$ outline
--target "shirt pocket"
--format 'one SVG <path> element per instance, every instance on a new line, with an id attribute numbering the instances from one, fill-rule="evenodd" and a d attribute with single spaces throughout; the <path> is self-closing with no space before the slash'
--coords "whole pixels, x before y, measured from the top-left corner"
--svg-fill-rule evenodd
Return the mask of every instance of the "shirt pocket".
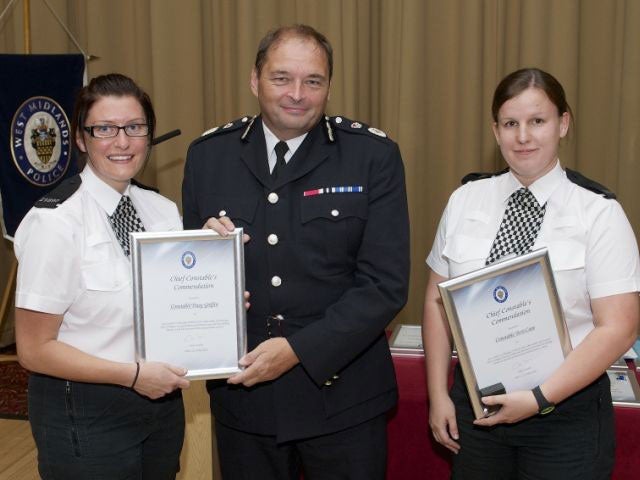
<path id="1" fill-rule="evenodd" d="M 366 194 L 360 193 L 347 193 L 345 194 L 317 195 L 302 198 L 300 207 L 301 221 L 301 241 L 305 248 L 305 255 L 309 254 L 313 267 L 318 274 L 331 275 L 341 273 L 354 267 L 357 255 L 368 216 L 368 198 Z"/>
<path id="2" fill-rule="evenodd" d="M 108 292 L 118 291 L 128 286 L 132 283 L 131 278 L 131 268 L 129 263 L 121 253 L 121 246 L 110 237 L 106 231 L 101 234 L 97 234 L 89 235 L 86 241 L 87 247 L 80 266 L 82 279 L 85 286 L 88 291 L 103 291 Z"/>
<path id="3" fill-rule="evenodd" d="M 90 291 L 118 291 L 131 285 L 131 273 L 122 262 L 118 260 L 95 263 L 85 264 L 81 265 L 81 272 L 86 289 Z"/>
<path id="4" fill-rule="evenodd" d="M 477 269 L 484 267 L 491 247 L 493 242 L 493 238 L 479 238 L 460 234 L 456 234 L 451 236 L 447 239 L 443 254 L 448 260 L 449 266 L 449 277 L 453 278 Z"/>
<path id="5" fill-rule="evenodd" d="M 579 242 L 572 240 L 559 240 L 548 242 L 547 246 L 553 271 L 562 271 L 584 269 L 586 264 L 586 252 L 585 245 Z"/>
<path id="6" fill-rule="evenodd" d="M 550 238 L 542 245 L 547 247 L 556 285 L 563 308 L 566 312 L 578 305 L 588 305 L 589 301 L 586 283 L 586 247 L 584 230 L 580 227 L 577 217 L 560 217 L 549 223 L 545 238 Z M 571 319 L 567 319 L 569 324 Z"/>

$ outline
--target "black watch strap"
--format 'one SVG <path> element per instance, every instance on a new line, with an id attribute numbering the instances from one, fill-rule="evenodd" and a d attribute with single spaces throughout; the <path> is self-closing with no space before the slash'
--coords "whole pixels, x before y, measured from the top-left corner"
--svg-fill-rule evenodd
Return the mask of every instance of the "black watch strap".
<path id="1" fill-rule="evenodd" d="M 538 406 L 538 413 L 541 415 L 545 415 L 549 413 L 554 410 L 555 406 L 553 403 L 548 401 L 543 394 L 539 386 L 537 386 L 531 390 L 537 402 Z"/>

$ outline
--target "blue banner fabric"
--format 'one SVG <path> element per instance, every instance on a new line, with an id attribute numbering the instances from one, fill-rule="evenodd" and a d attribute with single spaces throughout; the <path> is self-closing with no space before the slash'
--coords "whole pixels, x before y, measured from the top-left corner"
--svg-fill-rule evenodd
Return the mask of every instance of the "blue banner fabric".
<path id="1" fill-rule="evenodd" d="M 22 218 L 37 200 L 59 184 L 61 180 L 77 173 L 76 159 L 72 152 L 73 137 L 70 123 L 75 96 L 83 83 L 85 63 L 83 55 L 14 55 L 0 54 L 0 189 L 2 209 L 0 213 L 5 236 L 12 237 Z"/>

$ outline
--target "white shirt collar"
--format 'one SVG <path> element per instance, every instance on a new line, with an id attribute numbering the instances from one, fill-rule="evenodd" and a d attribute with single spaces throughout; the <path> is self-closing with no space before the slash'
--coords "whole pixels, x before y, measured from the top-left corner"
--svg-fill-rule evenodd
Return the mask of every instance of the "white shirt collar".
<path id="1" fill-rule="evenodd" d="M 275 164 L 275 146 L 280 140 L 266 125 L 262 120 L 263 131 L 264 131 L 267 154 L 270 161 L 270 167 L 271 165 L 271 158 L 273 155 L 273 160 Z M 285 155 L 285 161 L 288 163 L 308 134 L 308 131 L 302 135 L 286 141 L 289 151 Z"/>
<path id="2" fill-rule="evenodd" d="M 528 188 L 533 194 L 540 205 L 544 205 L 565 176 L 565 173 L 557 159 L 554 168 L 542 177 L 533 182 Z M 517 190 L 524 187 L 511 171 L 509 170 L 503 192 L 503 201 L 506 201 Z"/>
<path id="3" fill-rule="evenodd" d="M 83 183 L 86 187 L 87 191 L 105 211 L 110 217 L 115 210 L 123 194 L 121 194 L 103 181 L 94 172 L 89 163 L 88 163 L 80 174 Z M 124 195 L 129 195 L 130 183 L 126 188 Z"/>

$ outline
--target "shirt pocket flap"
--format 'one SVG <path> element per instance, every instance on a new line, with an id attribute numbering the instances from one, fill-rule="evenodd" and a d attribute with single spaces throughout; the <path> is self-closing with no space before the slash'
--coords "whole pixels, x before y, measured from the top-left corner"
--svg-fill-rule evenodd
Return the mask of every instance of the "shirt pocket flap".
<path id="1" fill-rule="evenodd" d="M 119 261 L 91 263 L 81 266 L 81 274 L 87 290 L 104 291 L 116 291 L 129 286 L 131 283 L 131 276 L 123 262 Z"/>
<path id="2" fill-rule="evenodd" d="M 477 238 L 459 234 L 448 238 L 442 254 L 456 263 L 462 263 L 480 259 L 487 259 L 493 240 L 489 239 Z"/>
<path id="3" fill-rule="evenodd" d="M 367 196 L 361 193 L 348 193 L 344 194 L 316 195 L 307 197 L 303 197 L 301 204 L 301 219 L 303 224 L 314 219 L 321 218 L 337 221 L 350 217 L 355 217 L 366 220 L 368 216 L 368 201 Z"/>
<path id="4" fill-rule="evenodd" d="M 584 269 L 585 265 L 585 258 L 586 250 L 584 245 L 578 242 L 571 240 L 560 240 L 548 243 L 548 248 L 550 260 L 552 266 L 552 270 L 557 271 L 579 269 Z"/>
<path id="5" fill-rule="evenodd" d="M 108 244 L 112 242 L 112 238 L 109 234 L 109 232 L 103 229 L 93 232 L 89 233 L 86 237 L 86 245 L 89 247 L 94 247 L 101 244 Z"/>
<path id="6" fill-rule="evenodd" d="M 164 220 L 156 222 L 144 227 L 146 231 L 154 232 L 169 231 L 175 231 L 176 227 L 175 222 L 171 222 Z"/>

